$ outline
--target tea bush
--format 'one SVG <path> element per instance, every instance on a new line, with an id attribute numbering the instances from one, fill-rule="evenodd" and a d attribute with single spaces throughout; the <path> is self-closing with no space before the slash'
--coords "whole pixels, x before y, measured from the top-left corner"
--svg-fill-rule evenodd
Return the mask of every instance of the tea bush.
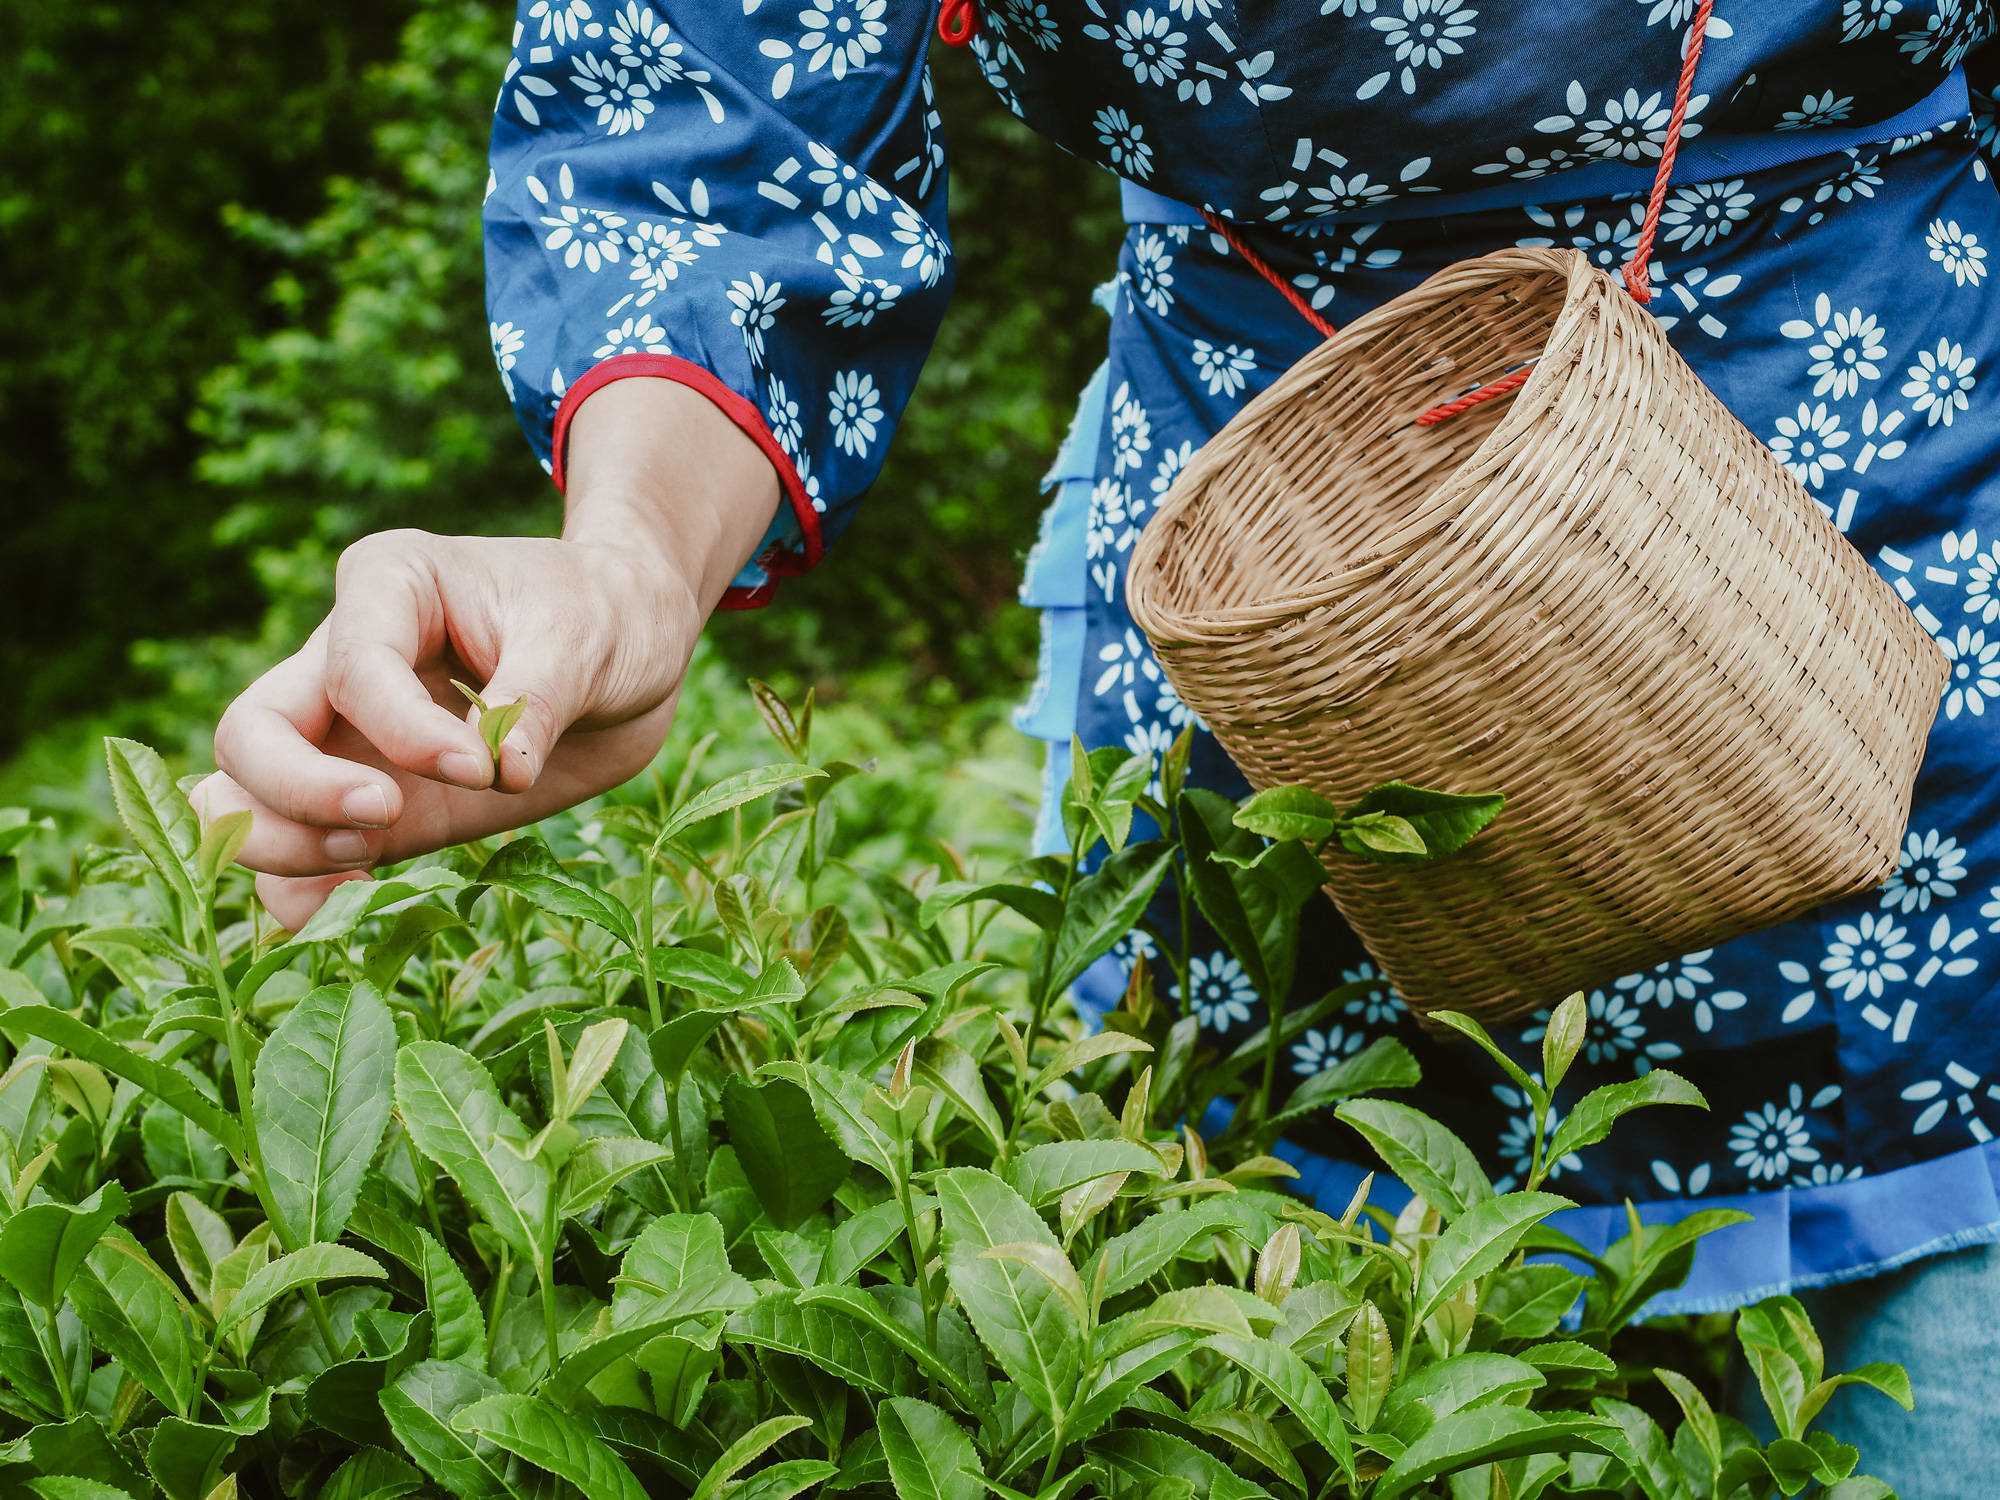
<path id="1" fill-rule="evenodd" d="M 1704 1500 L 1813 1492 L 1844 1500 L 1889 1495 L 1815 1419 L 1837 1386 L 1861 1381 L 1908 1405 L 1904 1372 L 1886 1364 L 1830 1376 L 1800 1304 L 1776 1297 L 1740 1314 L 1735 1331 L 1778 1432 L 1768 1445 L 1712 1406 L 1689 1373 L 1633 1363 L 1625 1330 L 1651 1297 L 1686 1276 L 1698 1237 L 1741 1216 L 1712 1211 L 1632 1233 L 1597 1257 L 1550 1227 L 1545 1163 L 1599 1142 L 1633 1108 L 1702 1101 L 1666 1070 L 1572 1099 L 1523 1190 L 1497 1194 L 1467 1146 L 1392 1093 L 1419 1084 L 1414 1058 L 1388 1038 L 1278 1095 L 1274 1059 L 1340 992 L 1231 1047 L 1202 1035 L 1139 967 L 1118 1009 L 1093 1030 L 1066 1007 L 1070 983 L 1132 929 L 1157 891 L 1201 908 L 1266 994 L 1285 994 L 1320 852 L 1391 860 L 1449 855 L 1498 805 L 1387 785 L 1347 811 L 1283 788 L 1239 808 L 1181 785 L 1186 755 L 1075 754 L 1064 816 L 1071 851 L 992 872 L 944 845 L 936 868 L 880 868 L 852 849 L 842 814 L 869 785 L 868 766 L 814 757 L 812 714 L 757 691 L 783 760 L 709 780 L 699 754 L 643 795 L 342 887 L 296 936 L 269 928 L 231 864 L 247 814 L 200 827 L 156 754 L 109 741 L 111 781 L 135 851 L 86 848 L 59 875 L 24 860 L 42 827 L 22 812 L 0 816 L 0 1413 L 0 1497 L 254 1496 L 787 1500 L 807 1493 L 939 1500 L 1629 1497 Z M 1290 1197 L 1272 1144 L 1290 1121 L 1329 1110 L 1419 1196 L 1393 1217 L 1357 1197 L 1337 1216 Z M 1542 1130 L 1584 1029 L 1578 1001 L 1557 1010 L 1534 1077 L 1448 1015 L 1533 1101 Z M 1188 1125 L 1218 1096 L 1239 1101 L 1226 1132 L 1206 1140 Z"/>

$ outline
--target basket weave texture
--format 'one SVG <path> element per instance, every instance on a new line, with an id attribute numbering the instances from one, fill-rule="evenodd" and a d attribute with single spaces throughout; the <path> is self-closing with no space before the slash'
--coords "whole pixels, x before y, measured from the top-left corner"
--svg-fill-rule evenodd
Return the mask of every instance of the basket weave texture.
<path id="1" fill-rule="evenodd" d="M 1372 865 L 1331 850 L 1329 894 L 1410 1005 L 1504 1020 L 1622 975 L 1799 916 L 1823 902 L 1882 883 L 1896 867 L 1916 773 L 1948 669 L 1933 640 L 1791 474 L 1711 393 L 1626 291 L 1575 251 L 1508 249 L 1455 265 L 1343 329 L 1301 360 L 1200 449 L 1140 538 L 1126 600 L 1182 700 L 1199 714 L 1255 787 L 1303 783 L 1345 805 L 1383 779 L 1509 797 L 1500 819 L 1460 854 L 1433 864 Z M 1424 428 L 1412 416 L 1529 359 L 1538 365 L 1518 393 Z"/>

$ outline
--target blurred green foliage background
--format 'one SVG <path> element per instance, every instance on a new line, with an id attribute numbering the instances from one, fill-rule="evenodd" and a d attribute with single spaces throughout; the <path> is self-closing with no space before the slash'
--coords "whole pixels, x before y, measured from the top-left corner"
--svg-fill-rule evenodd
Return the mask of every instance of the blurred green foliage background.
<path id="1" fill-rule="evenodd" d="M 513 0 L 355 0 L 305 7 L 288 0 L 0 0 L 8 48 L 0 68 L 0 469 L 8 519 L 0 563 L 0 802 L 86 803 L 100 733 L 130 733 L 198 766 L 215 711 L 257 670 L 292 647 L 324 610 L 338 550 L 370 529 L 553 532 L 560 503 L 514 428 L 488 354 L 477 231 L 490 112 L 513 16 Z M 874 497 L 833 557 L 766 611 L 721 617 L 712 631 L 714 682 L 755 674 L 875 713 L 885 738 L 991 749 L 1026 764 L 999 727 L 1033 664 L 1035 621 L 1012 597 L 1042 499 L 1037 484 L 1104 340 L 1089 290 L 1112 271 L 1120 229 L 1112 180 L 1033 136 L 995 101 L 969 56 L 942 49 L 934 60 L 952 157 L 951 223 L 960 260 L 957 298 Z"/>

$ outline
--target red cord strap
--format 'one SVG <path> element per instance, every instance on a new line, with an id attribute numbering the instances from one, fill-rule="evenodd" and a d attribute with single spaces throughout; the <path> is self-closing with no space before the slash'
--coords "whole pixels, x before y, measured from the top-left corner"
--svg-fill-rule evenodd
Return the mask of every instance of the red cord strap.
<path id="1" fill-rule="evenodd" d="M 978 29 L 979 19 L 976 0 L 944 0 L 937 21 L 937 32 L 941 41 L 953 47 L 965 47 L 970 43 Z"/>
<path id="2" fill-rule="evenodd" d="M 1650 261 L 1663 206 L 1677 156 L 1695 75 L 1714 1 L 1699 0 L 1691 25 L 1676 96 L 1637 244 L 1623 274 L 1628 292 L 1643 305 L 1651 302 Z M 1287 279 L 1251 248 L 1236 227 L 1208 208 L 1202 210 L 1204 221 L 1229 247 L 1283 296 L 1322 337 L 1331 337 L 1336 330 Z M 1454 400 L 1429 408 L 1415 419 L 1419 426 L 1433 426 L 1489 400 L 1513 392 L 1525 384 L 1534 370 L 1531 362 Z M 946 0 L 947 12 L 956 3 L 971 9 L 974 0 Z"/>

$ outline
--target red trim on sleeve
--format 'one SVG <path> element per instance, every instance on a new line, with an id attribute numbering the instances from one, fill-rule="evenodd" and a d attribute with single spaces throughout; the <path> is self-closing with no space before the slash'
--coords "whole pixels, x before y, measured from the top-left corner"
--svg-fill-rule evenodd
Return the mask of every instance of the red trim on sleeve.
<path id="1" fill-rule="evenodd" d="M 792 458 L 782 449 L 758 408 L 726 385 L 709 370 L 677 356 L 632 352 L 609 357 L 586 372 L 565 393 L 554 420 L 552 439 L 552 475 L 558 492 L 565 491 L 565 458 L 569 424 L 586 398 L 616 380 L 634 377 L 664 378 L 688 386 L 708 398 L 759 447 L 771 462 L 800 527 L 805 544 L 803 555 L 772 547 L 757 561 L 775 578 L 802 574 L 821 562 L 824 549 L 819 515 L 811 504 Z M 718 607 L 725 609 L 759 608 L 770 602 L 776 592 L 774 582 L 753 589 L 731 587 Z"/>

